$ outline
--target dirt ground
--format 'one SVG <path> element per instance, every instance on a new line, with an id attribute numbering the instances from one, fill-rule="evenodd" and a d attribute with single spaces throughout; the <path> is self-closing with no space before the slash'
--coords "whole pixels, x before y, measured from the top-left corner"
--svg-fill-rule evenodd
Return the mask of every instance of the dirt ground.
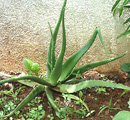
<path id="1" fill-rule="evenodd" d="M 88 106 L 90 110 L 95 110 L 95 112 L 90 116 L 86 118 L 81 119 L 84 120 L 112 120 L 113 117 L 121 110 L 126 110 L 130 111 L 130 108 L 128 108 L 128 102 L 130 98 L 130 92 L 127 93 L 121 97 L 120 96 L 123 92 L 125 90 L 117 89 L 106 88 L 106 92 L 97 93 L 96 88 L 91 88 L 93 89 L 86 89 L 82 90 L 83 94 L 83 100 L 85 97 L 85 102 Z M 92 71 L 89 71 L 81 75 L 86 79 L 88 80 L 92 80 L 97 79 L 101 80 L 102 79 L 106 79 L 106 78 L 113 81 L 117 83 L 121 83 L 125 85 L 130 86 L 130 79 L 128 79 L 127 74 L 127 73 L 120 71 L 113 73 L 109 73 L 101 74 L 96 71 Z M 46 116 L 43 119 L 44 120 L 50 120 L 47 116 L 49 114 L 54 113 L 51 109 L 49 105 L 48 106 L 48 101 L 46 96 L 43 92 L 43 94 L 38 95 L 41 96 L 43 100 L 43 107 L 46 112 Z M 98 116 L 97 116 L 100 110 L 100 107 L 104 105 L 108 106 L 111 98 L 112 98 L 112 103 L 111 107 L 114 108 L 120 108 L 118 109 L 113 109 L 109 111 L 109 109 L 102 110 L 104 111 Z M 26 90 L 23 92 L 21 92 L 18 94 L 18 98 L 25 98 L 32 89 L 31 87 L 26 87 Z M 61 103 L 62 104 L 64 100 L 60 93 L 55 92 L 54 94 L 54 98 L 56 99 L 60 99 Z M 0 86 L 0 90 L 8 90 L 11 88 L 8 86 Z M 81 120 L 79 119 L 78 119 L 73 116 L 67 118 L 67 120 Z M 26 106 L 21 109 L 25 111 L 23 112 L 26 113 L 30 107 Z M 16 83 L 11 83 L 15 88 L 16 90 L 19 86 L 16 85 Z M 54 120 L 61 120 L 55 115 L 53 116 L 55 116 Z M 72 107 L 74 106 L 73 101 L 72 102 L 69 106 Z M 0 78 L 1 80 L 5 78 L 6 77 L 2 76 Z M 74 94 L 78 96 L 78 92 Z M 14 114 L 13 118 L 17 117 Z M 80 79 L 80 77 L 76 77 L 79 79 Z M 76 106 L 77 108 L 81 106 Z M 1 94 L 0 97 L 3 97 Z M 2 107 L 0 104 L 0 108 Z M 22 112 L 19 114 L 23 114 Z M 37 105 L 38 107 L 38 104 Z"/>

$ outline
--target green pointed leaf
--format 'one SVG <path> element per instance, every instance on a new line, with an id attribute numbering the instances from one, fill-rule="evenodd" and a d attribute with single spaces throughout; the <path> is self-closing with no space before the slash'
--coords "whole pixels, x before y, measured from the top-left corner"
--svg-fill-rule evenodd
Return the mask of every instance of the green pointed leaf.
<path id="1" fill-rule="evenodd" d="M 99 112 L 97 116 L 99 116 L 104 110 L 108 108 L 108 106 L 106 106 L 102 108 Z"/>
<path id="2" fill-rule="evenodd" d="M 52 53 L 51 57 L 52 61 L 52 66 L 54 69 L 55 61 L 56 61 L 55 58 L 55 48 L 56 40 L 59 29 L 62 19 L 65 8 L 67 0 L 64 0 L 64 1 L 60 15 L 60 16 L 54 29 L 54 33 L 53 31 L 52 35 L 53 33 L 52 38 Z"/>
<path id="3" fill-rule="evenodd" d="M 52 67 L 50 63 L 48 63 L 47 59 L 43 56 L 40 54 L 38 55 L 43 58 L 48 64 L 48 66 L 51 70 Z"/>
<path id="4" fill-rule="evenodd" d="M 65 78 L 68 77 L 66 76 L 70 74 L 77 63 L 81 58 L 88 50 L 91 46 L 95 40 L 97 33 L 99 36 L 100 40 L 103 45 L 104 48 L 107 55 L 108 57 L 108 54 L 105 46 L 103 41 L 100 29 L 96 29 L 91 38 L 87 43 L 86 45 L 85 45 L 79 50 L 75 53 L 64 63 L 60 79 L 61 82 L 65 81 Z"/>
<path id="5" fill-rule="evenodd" d="M 129 22 L 130 22 L 130 18 L 129 18 L 122 24 L 125 24 Z"/>
<path id="6" fill-rule="evenodd" d="M 89 41 L 86 43 L 88 44 L 86 44 L 79 50 L 70 57 L 63 65 L 62 71 L 61 75 L 59 79 L 61 82 L 65 80 L 66 77 L 70 74 L 77 63 L 85 53 L 86 53 L 93 43 L 94 42 L 98 32 L 98 29 L 96 29 L 93 34 Z"/>
<path id="7" fill-rule="evenodd" d="M 83 81 L 87 81 L 84 79 L 72 79 L 74 80 L 71 79 L 63 83 L 66 84 L 73 84 L 78 83 Z"/>
<path id="8" fill-rule="evenodd" d="M 101 30 L 99 29 L 98 29 L 98 34 L 101 42 L 103 46 L 107 56 L 108 59 L 109 57 L 109 56 L 106 48 L 101 34 Z"/>
<path id="9" fill-rule="evenodd" d="M 109 63 L 118 59 L 122 57 L 127 54 L 127 52 L 123 54 L 123 55 L 113 58 L 106 60 L 95 62 L 84 65 L 78 68 L 75 68 L 73 72 L 72 71 L 72 75 L 70 75 L 69 79 L 74 78 L 76 73 L 80 73 L 78 74 L 84 73 L 84 72 L 99 66 Z"/>
<path id="10" fill-rule="evenodd" d="M 130 34 L 130 30 L 126 31 L 119 35 L 116 39 L 117 39 L 123 36 Z"/>
<path id="11" fill-rule="evenodd" d="M 108 108 L 110 109 L 112 104 L 112 96 L 109 102 Z"/>
<path id="12" fill-rule="evenodd" d="M 125 72 L 130 72 L 130 63 L 126 63 L 122 65 L 120 69 Z"/>
<path id="13" fill-rule="evenodd" d="M 83 94 L 83 92 L 81 91 L 79 91 L 79 97 L 82 98 Z"/>
<path id="14" fill-rule="evenodd" d="M 44 92 L 44 89 L 42 85 L 38 85 L 37 87 L 32 90 L 32 92 L 30 92 L 28 96 L 14 109 L 10 114 L 4 116 L 0 116 L 1 117 L 9 117 L 13 115 L 13 114 L 24 106 L 33 99 L 36 97 L 34 96 L 38 96 L 36 95 L 42 92 Z"/>
<path id="15" fill-rule="evenodd" d="M 49 29 L 50 27 L 51 37 L 53 33 L 53 32 L 50 24 L 48 21 Z"/>
<path id="16" fill-rule="evenodd" d="M 35 76 L 29 75 L 27 76 L 20 76 L 16 77 L 3 80 L 0 81 L 0 85 L 1 84 L 8 82 L 12 82 L 20 80 L 31 80 L 38 83 L 44 85 L 51 86 L 53 85 L 49 83 L 47 79 L 37 77 Z"/>
<path id="17" fill-rule="evenodd" d="M 31 87 L 35 87 L 33 86 L 40 85 L 36 82 L 35 82 L 27 80 L 18 80 L 17 82 L 21 83 L 21 84 Z"/>
<path id="18" fill-rule="evenodd" d="M 63 12 L 62 26 L 63 32 L 63 37 L 62 48 L 60 53 L 58 57 L 55 65 L 52 72 L 50 79 L 51 83 L 55 85 L 57 84 L 57 80 L 58 80 L 61 74 L 62 69 L 62 65 L 65 51 L 66 47 L 66 35 L 65 31 L 64 18 L 64 10 Z"/>
<path id="19" fill-rule="evenodd" d="M 130 4 L 126 4 L 128 5 L 124 5 L 124 7 L 129 8 L 130 8 Z"/>
<path id="20" fill-rule="evenodd" d="M 115 16 L 116 10 L 119 8 L 120 4 L 118 4 L 113 11 L 113 16 Z"/>
<path id="21" fill-rule="evenodd" d="M 67 0 L 65 0 L 61 11 L 60 16 L 54 29 L 54 30 L 53 34 L 51 28 L 50 29 L 52 36 L 51 37 L 51 41 L 49 46 L 48 55 L 47 62 L 48 60 L 47 64 L 47 77 L 49 78 L 51 73 L 51 69 L 49 64 L 48 63 L 50 63 L 52 67 L 52 70 L 55 64 L 55 60 L 56 62 L 55 57 L 55 45 L 57 36 L 59 29 L 60 24 L 62 19 L 64 9 L 65 9 L 66 4 Z"/>
<path id="22" fill-rule="evenodd" d="M 49 78 L 52 70 L 52 55 L 51 57 L 52 53 L 52 35 L 53 37 L 51 26 L 49 24 L 51 35 L 51 39 L 48 51 L 47 64 L 47 78 Z"/>
<path id="23" fill-rule="evenodd" d="M 123 4 L 121 5 L 120 9 L 119 18 L 121 16 L 123 12 L 124 6 L 125 5 L 128 3 L 128 0 L 124 0 Z"/>
<path id="24" fill-rule="evenodd" d="M 26 70 L 31 71 L 32 64 L 33 64 L 32 60 L 31 60 L 27 58 L 23 58 L 23 60 Z"/>
<path id="25" fill-rule="evenodd" d="M 118 5 L 121 0 L 116 0 L 115 4 L 113 5 L 112 10 L 113 11 L 117 5 Z"/>
<path id="26" fill-rule="evenodd" d="M 126 30 L 127 32 L 130 28 L 130 25 L 129 24 Z"/>
<path id="27" fill-rule="evenodd" d="M 113 83 L 109 81 L 95 80 L 88 80 L 75 84 L 71 85 L 65 84 L 60 84 L 56 86 L 58 87 L 54 87 L 51 89 L 64 93 L 73 93 L 81 90 L 85 88 L 100 87 L 106 87 L 117 88 L 121 89 L 130 90 L 130 87 L 126 86 L 122 84 Z"/>
<path id="28" fill-rule="evenodd" d="M 119 17 L 121 16 L 123 12 L 124 7 L 123 4 L 120 8 Z"/>
<path id="29" fill-rule="evenodd" d="M 46 87 L 46 94 L 48 99 L 50 103 L 54 109 L 54 110 L 59 111 L 59 110 L 58 106 L 54 103 L 54 100 L 52 90 L 48 87 Z"/>
<path id="30" fill-rule="evenodd" d="M 130 120 L 130 111 L 122 111 L 118 112 L 114 117 L 113 120 Z"/>

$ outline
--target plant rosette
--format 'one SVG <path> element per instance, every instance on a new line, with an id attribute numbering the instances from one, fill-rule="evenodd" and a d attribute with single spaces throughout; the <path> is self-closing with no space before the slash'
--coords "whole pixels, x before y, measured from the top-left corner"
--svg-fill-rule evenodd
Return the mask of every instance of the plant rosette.
<path id="1" fill-rule="evenodd" d="M 13 114 L 24 106 L 40 93 L 45 92 L 47 96 L 49 102 L 53 109 L 59 113 L 60 109 L 54 101 L 55 101 L 53 97 L 53 91 L 55 91 L 66 94 L 68 96 L 72 99 L 75 99 L 79 101 L 86 107 L 88 114 L 90 113 L 91 115 L 91 112 L 85 103 L 80 98 L 76 96 L 71 94 L 72 93 L 79 91 L 83 89 L 95 87 L 106 87 L 117 88 L 121 89 L 130 90 L 130 87 L 126 86 L 122 84 L 119 84 L 108 81 L 98 80 L 96 80 L 72 79 L 75 78 L 77 73 L 81 74 L 86 71 L 105 64 L 109 63 L 118 59 L 124 56 L 126 53 L 120 56 L 113 58 L 109 58 L 106 48 L 104 44 L 100 29 L 96 28 L 90 39 L 86 44 L 71 56 L 63 63 L 63 60 L 66 48 L 66 36 L 64 18 L 65 8 L 67 1 L 68 0 L 64 0 L 63 6 L 61 10 L 59 18 L 54 29 L 55 30 L 52 30 L 50 24 L 49 24 L 51 35 L 50 45 L 49 45 L 47 61 L 47 77 L 38 77 L 34 75 L 27 75 L 9 78 L 10 79 L 1 80 L 0 83 L 1 84 L 8 82 L 20 81 L 25 80 L 30 80 L 34 82 L 36 82 L 36 86 L 33 89 L 28 95 L 12 112 L 7 115 L 4 115 L 0 116 L 1 118 L 5 117 L 9 117 L 13 115 Z M 87 64 L 84 65 L 77 68 L 75 67 L 78 62 L 82 57 L 89 49 L 92 45 L 96 39 L 97 34 L 98 35 L 107 55 L 108 59 L 107 60 L 99 61 Z M 61 22 L 62 24 L 62 46 L 59 55 L 56 60 L 55 54 L 55 50 L 56 40 L 59 29 Z M 36 73 L 39 71 L 39 67 L 36 63 L 33 67 L 33 62 L 29 62 L 31 63 L 30 67 L 25 65 L 26 69 Z M 27 59 L 23 62 L 31 61 L 30 60 L 26 58 Z M 81 94 L 80 97 L 82 96 Z"/>

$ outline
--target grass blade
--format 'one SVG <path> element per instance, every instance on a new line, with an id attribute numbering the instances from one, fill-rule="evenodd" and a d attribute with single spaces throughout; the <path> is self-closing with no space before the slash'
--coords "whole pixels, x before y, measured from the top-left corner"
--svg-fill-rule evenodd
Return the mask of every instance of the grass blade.
<path id="1" fill-rule="evenodd" d="M 130 22 L 130 18 L 129 18 L 122 24 L 125 24 L 129 22 Z"/>
<path id="2" fill-rule="evenodd" d="M 115 16 L 116 10 L 119 8 L 120 4 L 118 4 L 113 11 L 113 16 Z"/>
<path id="3" fill-rule="evenodd" d="M 118 5 L 121 0 L 116 0 L 115 4 L 113 6 L 111 11 L 113 11 L 117 5 Z"/>
<path id="4" fill-rule="evenodd" d="M 108 107 L 110 110 L 112 102 L 112 98 L 111 96 Z"/>
<path id="5" fill-rule="evenodd" d="M 130 25 L 129 25 L 126 30 L 127 32 L 130 28 Z"/>
<path id="6" fill-rule="evenodd" d="M 49 87 L 46 87 L 46 93 L 47 97 L 53 108 L 57 111 L 59 111 L 59 108 L 58 107 L 54 102 L 52 91 Z"/>
<path id="7" fill-rule="evenodd" d="M 124 7 L 125 6 L 121 5 L 119 15 L 119 17 L 122 15 Z"/>
<path id="8" fill-rule="evenodd" d="M 124 0 L 123 4 L 121 5 L 120 9 L 119 18 L 121 16 L 123 12 L 124 6 L 125 5 L 128 3 L 128 0 Z"/>
<path id="9" fill-rule="evenodd" d="M 58 91 L 58 92 L 67 93 L 72 93 L 76 92 L 85 88 L 100 87 L 106 87 L 117 88 L 121 89 L 130 90 L 130 87 L 126 86 L 122 84 L 113 83 L 109 81 L 94 80 L 88 80 L 75 84 L 72 85 L 62 84 L 57 85 L 57 87 L 53 87 L 52 89 Z"/>
<path id="10" fill-rule="evenodd" d="M 53 70 L 50 78 L 50 82 L 55 85 L 57 84 L 57 80 L 58 80 L 61 74 L 62 69 L 62 65 L 65 51 L 66 47 L 66 35 L 65 31 L 64 18 L 64 10 L 63 13 L 62 25 L 63 33 L 63 37 L 62 48 L 60 53 L 58 57 Z"/>
<path id="11" fill-rule="evenodd" d="M 29 102 L 33 99 L 36 97 L 34 96 L 38 96 L 36 95 L 42 92 L 44 92 L 44 89 L 42 85 L 38 85 L 37 87 L 32 90 L 29 94 L 17 107 L 9 114 L 4 116 L 0 116 L 0 118 L 3 117 L 9 117 L 13 115 L 14 113 L 20 109 Z"/>
<path id="12" fill-rule="evenodd" d="M 123 36 L 130 34 L 130 30 L 128 30 L 119 35 L 116 39 L 117 39 Z"/>
<path id="13" fill-rule="evenodd" d="M 108 108 L 108 106 L 106 106 L 102 108 L 99 112 L 97 116 L 99 116 L 104 110 Z"/>
<path id="14" fill-rule="evenodd" d="M 129 8 L 130 8 L 130 4 L 126 4 L 128 5 L 124 5 L 124 7 Z"/>
<path id="15" fill-rule="evenodd" d="M 40 84 L 48 86 L 53 86 L 48 82 L 46 81 L 48 80 L 41 78 L 35 76 L 29 75 L 27 76 L 22 76 L 11 78 L 5 80 L 1 80 L 0 83 L 1 84 L 8 82 L 12 82 L 20 80 L 31 80 Z"/>

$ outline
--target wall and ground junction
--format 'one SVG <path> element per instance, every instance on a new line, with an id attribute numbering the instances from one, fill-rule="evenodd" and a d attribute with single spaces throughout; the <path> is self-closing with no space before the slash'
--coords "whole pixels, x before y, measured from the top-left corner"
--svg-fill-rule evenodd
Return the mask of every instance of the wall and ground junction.
<path id="1" fill-rule="evenodd" d="M 30 58 L 35 62 L 39 63 L 41 67 L 41 72 L 46 71 L 46 63 L 40 55 L 41 55 L 47 58 L 47 54 L 50 38 L 50 33 L 48 23 L 48 21 L 51 25 L 53 29 L 56 22 L 64 0 L 5 0 L 1 0 L 0 3 L 0 71 L 4 71 L 7 72 L 11 71 L 18 72 L 25 71 L 25 69 L 22 61 L 24 57 Z M 65 56 L 65 61 L 71 55 L 85 44 L 89 40 L 95 29 L 97 27 L 101 28 L 102 35 L 107 49 L 110 57 L 114 57 L 118 56 L 122 54 L 126 51 L 129 51 L 127 55 L 119 60 L 103 66 L 96 68 L 99 71 L 104 72 L 117 71 L 123 63 L 130 62 L 130 36 L 126 36 L 116 40 L 116 38 L 120 33 L 124 32 L 127 26 L 123 26 L 123 23 L 129 15 L 125 14 L 119 18 L 117 14 L 114 18 L 111 12 L 112 5 L 114 4 L 114 0 L 68 0 L 65 15 L 65 20 L 67 39 L 67 48 Z M 97 37 L 95 42 L 88 52 L 78 64 L 78 66 L 88 63 L 107 59 L 102 45 L 98 37 Z M 60 28 L 57 41 L 56 55 L 58 55 L 58 52 L 61 46 L 60 44 L 62 38 L 61 33 L 62 33 Z"/>

